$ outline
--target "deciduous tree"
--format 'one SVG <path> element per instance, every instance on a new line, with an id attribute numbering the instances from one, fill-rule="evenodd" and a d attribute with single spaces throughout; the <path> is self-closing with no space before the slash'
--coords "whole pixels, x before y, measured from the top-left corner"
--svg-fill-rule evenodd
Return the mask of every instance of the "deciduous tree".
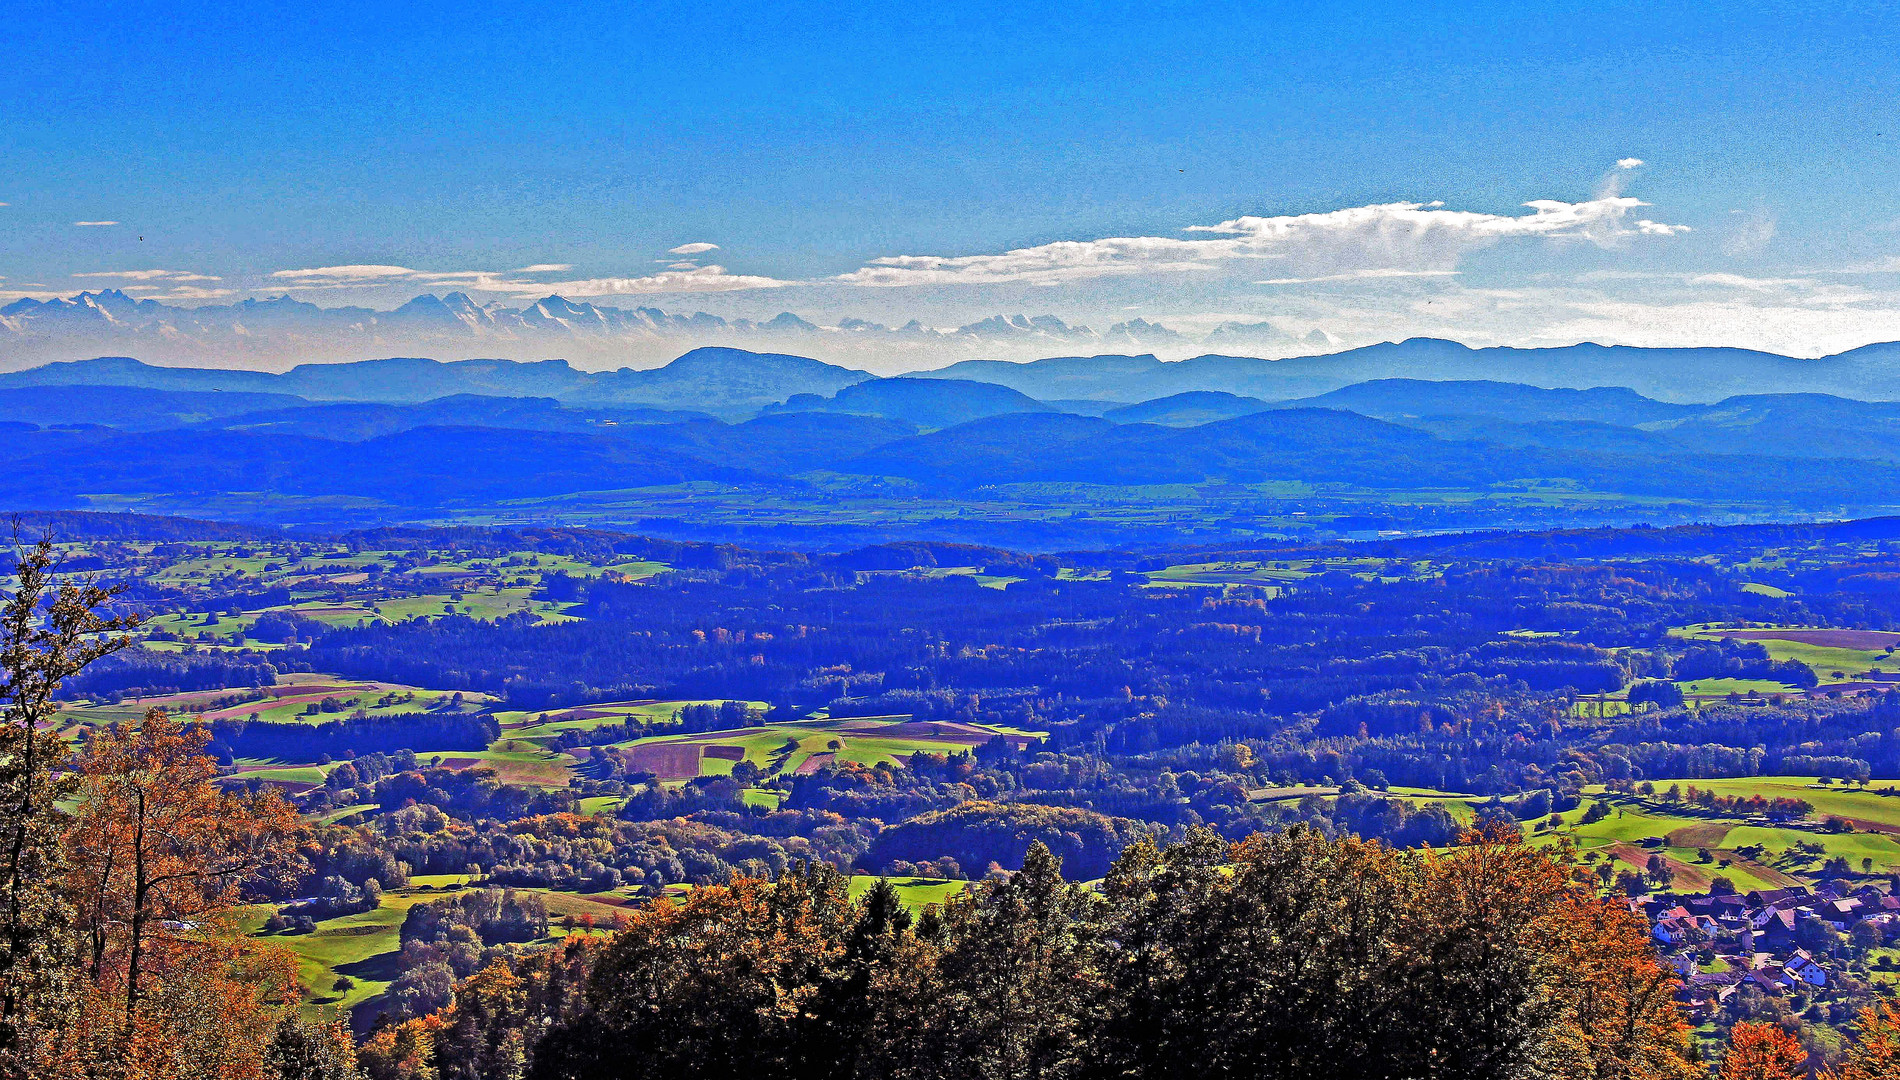
<path id="1" fill-rule="evenodd" d="M 1830 1080 L 1900 1080 L 1900 1008 L 1890 1001 L 1881 1001 L 1859 1011 L 1855 1041 L 1849 1047 L 1838 1068 L 1826 1074 Z"/>
<path id="2" fill-rule="evenodd" d="M 1734 1025 L 1719 1075 L 1720 1080 L 1807 1080 L 1807 1054 L 1795 1037 L 1777 1024 L 1744 1021 Z"/>
<path id="3" fill-rule="evenodd" d="M 247 881 L 288 871 L 300 825 L 292 808 L 276 792 L 238 793 L 218 786 L 216 763 L 203 752 L 207 736 L 201 726 L 183 727 L 155 709 L 137 726 L 124 725 L 91 732 L 74 762 L 78 802 L 68 834 L 71 862 L 66 887 L 79 906 L 79 926 L 87 945 L 85 969 L 94 1002 L 116 999 L 122 1052 L 132 1061 L 144 1053 L 143 1040 L 167 1038 L 196 1014 L 182 1006 L 218 999 L 240 1015 L 245 1003 L 277 999 L 290 991 L 278 988 L 249 949 L 217 945 L 232 938 L 222 920 Z M 266 1011 L 246 1017 L 268 1040 L 275 1021 Z"/>
<path id="4" fill-rule="evenodd" d="M 23 547 L 16 521 L 16 587 L 0 601 L 0 1075 L 32 1075 L 37 1049 L 71 1005 L 70 908 L 59 891 L 63 866 L 62 823 L 57 804 L 71 786 L 57 771 L 67 754 L 65 741 L 50 729 L 59 685 L 94 661 L 129 644 L 129 638 L 114 632 L 134 626 L 136 618 L 104 613 L 120 590 L 88 581 L 61 580 L 58 550 L 49 537 Z"/>

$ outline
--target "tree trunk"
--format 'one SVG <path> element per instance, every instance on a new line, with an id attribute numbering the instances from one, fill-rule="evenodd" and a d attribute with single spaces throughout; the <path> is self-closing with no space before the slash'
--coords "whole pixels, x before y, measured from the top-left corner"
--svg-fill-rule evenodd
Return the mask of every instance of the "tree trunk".
<path id="1" fill-rule="evenodd" d="M 140 986 L 144 928 L 147 916 L 147 898 L 150 887 L 146 862 L 145 839 L 146 811 L 146 796 L 144 790 L 136 787 L 137 816 L 132 851 L 135 880 L 132 912 L 130 922 L 126 996 L 126 1019 L 128 1031 L 135 1020 Z"/>

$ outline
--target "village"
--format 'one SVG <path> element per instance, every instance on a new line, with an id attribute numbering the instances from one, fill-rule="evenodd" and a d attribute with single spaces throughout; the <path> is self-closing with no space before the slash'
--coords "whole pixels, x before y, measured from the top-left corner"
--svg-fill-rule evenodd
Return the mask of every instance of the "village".
<path id="1" fill-rule="evenodd" d="M 1630 911 L 1648 922 L 1653 940 L 1680 980 L 1676 998 L 1687 1019 L 1694 1023 L 1785 1013 L 1824 1023 L 1851 1014 L 1871 993 L 1890 994 L 1894 983 L 1880 975 L 1900 971 L 1886 945 L 1900 940 L 1900 896 L 1876 884 L 1830 878 L 1816 885 L 1746 892 L 1717 892 L 1701 895 L 1655 894 L 1628 897 Z"/>

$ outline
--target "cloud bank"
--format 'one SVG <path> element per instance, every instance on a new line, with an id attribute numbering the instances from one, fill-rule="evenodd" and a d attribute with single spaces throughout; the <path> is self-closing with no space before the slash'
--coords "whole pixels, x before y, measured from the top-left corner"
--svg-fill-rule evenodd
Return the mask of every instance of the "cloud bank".
<path id="1" fill-rule="evenodd" d="M 1609 248 L 1635 236 L 1672 236 L 1689 228 L 1631 216 L 1644 201 L 1610 193 L 1581 203 L 1537 199 L 1524 204 L 1531 213 L 1515 216 L 1445 209 L 1442 203 L 1398 202 L 1297 215 L 1239 217 L 1213 225 L 1186 227 L 1185 232 L 1210 234 L 1215 238 L 1126 237 L 1052 243 L 994 254 L 959 256 L 889 256 L 835 279 L 845 284 L 870 287 L 1020 283 L 1051 285 L 1103 277 L 1217 272 L 1241 264 L 1280 261 L 1292 272 L 1275 278 L 1281 283 L 1317 277 L 1438 274 L 1454 271 L 1463 255 L 1519 237 L 1581 242 Z"/>

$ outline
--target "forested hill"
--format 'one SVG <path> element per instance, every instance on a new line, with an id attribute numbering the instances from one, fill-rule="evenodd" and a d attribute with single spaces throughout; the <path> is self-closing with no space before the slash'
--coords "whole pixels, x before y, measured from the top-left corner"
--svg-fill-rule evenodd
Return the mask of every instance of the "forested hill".
<path id="1" fill-rule="evenodd" d="M 653 372 L 608 373 L 657 390 L 577 397 L 501 361 L 320 366 L 278 377 L 103 364 L 0 376 L 0 507 L 49 511 L 121 508 L 332 531 L 421 520 L 490 524 L 500 511 L 561 525 L 620 525 L 681 538 L 814 548 L 916 538 L 1041 549 L 1316 539 L 1510 528 L 1861 517 L 1900 511 L 1900 405 L 1797 394 L 1759 395 L 1700 405 L 1659 402 L 1625 390 L 1556 390 L 1518 384 L 1389 380 L 1355 385 L 1311 399 L 1273 401 L 1199 391 L 1118 407 L 1114 401 L 1039 400 L 997 384 L 926 378 L 875 379 L 797 358 L 701 350 Z M 344 401 L 284 395 L 285 386 L 316 394 L 381 396 L 388 400 Z M 154 386 L 50 382 L 60 377 L 158 383 Z M 533 384 L 548 396 L 493 396 Z"/>

